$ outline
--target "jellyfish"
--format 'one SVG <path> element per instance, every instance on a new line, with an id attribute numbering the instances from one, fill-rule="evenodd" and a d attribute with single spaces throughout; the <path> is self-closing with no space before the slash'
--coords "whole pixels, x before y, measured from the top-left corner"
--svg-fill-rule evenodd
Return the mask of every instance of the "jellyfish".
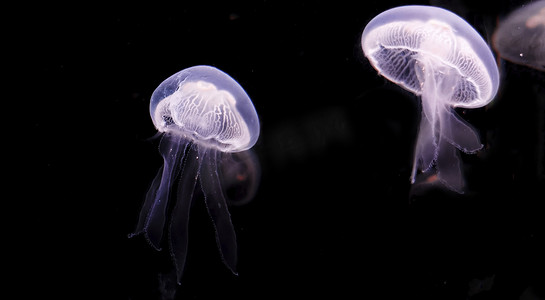
<path id="1" fill-rule="evenodd" d="M 219 170 L 226 167 L 221 163 L 237 163 L 236 161 L 221 159 L 224 154 L 236 153 L 250 149 L 257 142 L 260 127 L 258 117 L 252 102 L 244 90 L 233 78 L 216 68 L 209 66 L 195 66 L 183 70 L 173 75 L 161 83 L 152 94 L 150 105 L 150 112 L 154 125 L 161 134 L 159 147 L 164 163 L 152 183 L 146 195 L 135 232 L 130 237 L 143 234 L 153 248 L 160 250 L 168 213 L 170 210 L 168 234 L 170 250 L 176 269 L 179 284 L 186 260 L 188 240 L 188 223 L 191 204 L 198 181 L 203 192 L 207 209 L 214 225 L 216 238 L 222 261 L 236 275 L 237 248 L 235 232 L 227 206 Z M 169 205 L 173 188 L 177 189 L 177 202 Z"/>
<path id="2" fill-rule="evenodd" d="M 474 153 L 482 148 L 478 133 L 466 122 L 457 115 L 454 108 L 475 108 L 484 106 L 492 100 L 498 89 L 499 75 L 493 54 L 481 37 L 471 26 L 458 16 L 444 9 L 428 6 L 402 6 L 385 11 L 374 18 L 367 24 L 362 34 L 361 44 L 365 55 L 379 74 L 421 98 L 421 118 L 410 179 L 414 184 L 418 168 L 423 174 L 435 169 L 434 177 L 451 190 L 462 194 L 464 190 L 464 181 L 457 148 L 466 153 Z"/>
<path id="3" fill-rule="evenodd" d="M 531 67 L 541 71 L 545 71 L 545 0 L 540 0 L 522 7 L 509 14 L 505 20 L 501 21 L 493 36 L 493 41 L 494 47 L 501 57 L 511 62 Z"/>

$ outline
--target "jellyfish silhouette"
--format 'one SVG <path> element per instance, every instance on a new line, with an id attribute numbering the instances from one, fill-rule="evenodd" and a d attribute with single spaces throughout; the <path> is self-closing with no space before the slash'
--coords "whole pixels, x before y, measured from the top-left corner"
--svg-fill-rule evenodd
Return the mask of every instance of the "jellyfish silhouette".
<path id="1" fill-rule="evenodd" d="M 169 230 L 170 251 L 176 267 L 178 284 L 180 283 L 187 255 L 189 213 L 195 189 L 199 180 L 205 199 L 206 206 L 214 224 L 217 242 L 223 262 L 236 275 L 237 250 L 236 237 L 227 206 L 225 197 L 219 168 L 229 168 L 221 163 L 238 164 L 237 160 L 221 158 L 224 153 L 235 153 L 250 149 L 259 137 L 259 120 L 252 102 L 241 86 L 233 79 L 222 71 L 210 66 L 195 66 L 178 72 L 162 82 L 152 94 L 150 105 L 150 112 L 154 125 L 162 135 L 159 148 L 164 160 L 164 164 L 153 181 L 143 205 L 135 232 L 130 237 L 142 234 L 155 249 L 160 250 L 167 216 L 167 209 L 173 187 L 177 187 L 177 200 L 171 211 Z M 232 168 L 239 169 L 235 164 Z"/>
<path id="2" fill-rule="evenodd" d="M 462 194 L 465 186 L 457 149 L 467 153 L 474 153 L 482 148 L 479 136 L 473 128 L 456 114 L 454 107 L 475 108 L 483 106 L 490 102 L 497 92 L 499 81 L 498 70 L 492 53 L 481 37 L 471 26 L 458 16 L 444 9 L 428 6 L 402 6 L 385 11 L 374 18 L 367 24 L 363 32 L 361 42 L 364 53 L 377 72 L 396 84 L 421 97 L 422 113 L 410 181 L 414 184 L 418 168 L 424 173 L 436 168 L 436 179 L 450 189 Z"/>
<path id="3" fill-rule="evenodd" d="M 501 57 L 514 63 L 528 66 L 537 69 L 541 71 L 545 71 L 545 0 L 542 0 L 531 3 L 516 10 L 510 14 L 505 19 L 501 21 L 493 36 L 493 41 L 494 47 Z"/>

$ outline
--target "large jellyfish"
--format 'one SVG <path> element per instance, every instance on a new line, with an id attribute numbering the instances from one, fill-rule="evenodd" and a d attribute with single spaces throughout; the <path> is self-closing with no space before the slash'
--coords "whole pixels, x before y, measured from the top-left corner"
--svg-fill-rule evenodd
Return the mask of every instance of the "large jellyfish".
<path id="1" fill-rule="evenodd" d="M 241 86 L 233 79 L 222 71 L 210 66 L 195 66 L 178 72 L 162 82 L 152 94 L 150 105 L 150 112 L 154 125 L 162 135 L 159 148 L 164 160 L 164 164 L 153 181 L 145 200 L 135 232 L 129 236 L 142 234 L 155 249 L 160 250 L 167 216 L 167 209 L 173 187 L 177 187 L 177 200 L 171 211 L 169 229 L 169 241 L 171 254 L 176 267 L 178 284 L 180 282 L 187 254 L 189 213 L 194 192 L 198 179 L 204 194 L 206 205 L 216 231 L 216 238 L 223 262 L 236 275 L 237 248 L 235 233 L 227 207 L 219 169 L 229 167 L 218 165 L 224 163 L 238 164 L 235 160 L 222 159 L 223 153 L 234 153 L 250 149 L 257 142 L 260 127 L 258 117 L 250 99 Z"/>
<path id="2" fill-rule="evenodd" d="M 462 170 L 456 148 L 470 154 L 483 148 L 478 135 L 473 128 L 457 115 L 453 107 L 474 108 L 484 106 L 492 100 L 498 89 L 499 75 L 492 52 L 480 36 L 471 26 L 458 16 L 444 9 L 428 6 L 402 6 L 385 11 L 374 18 L 368 23 L 363 32 L 361 42 L 365 55 L 379 74 L 402 87 L 421 97 L 422 115 L 415 151 L 411 180 L 414 184 L 418 168 L 424 173 L 435 167 L 437 177 L 447 188 L 463 194 L 464 182 Z"/>

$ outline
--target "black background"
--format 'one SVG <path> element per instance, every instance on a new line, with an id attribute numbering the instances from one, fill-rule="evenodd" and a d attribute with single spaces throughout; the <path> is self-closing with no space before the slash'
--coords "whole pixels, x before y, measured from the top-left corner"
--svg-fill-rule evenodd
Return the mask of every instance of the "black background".
<path id="1" fill-rule="evenodd" d="M 498 59 L 503 83 L 494 102 L 480 109 L 457 111 L 479 131 L 485 149 L 476 155 L 462 155 L 468 190 L 463 196 L 437 187 L 421 187 L 411 197 L 409 179 L 419 119 L 419 99 L 377 75 L 363 55 L 359 42 L 365 24 L 379 13 L 394 6 L 431 3 L 384 0 L 352 2 L 276 1 L 231 2 L 181 1 L 166 3 L 99 6 L 44 6 L 25 10 L 15 25 L 24 29 L 19 38 L 27 68 L 14 102 L 17 142 L 8 144 L 25 160 L 13 177 L 18 184 L 17 218 L 5 228 L 16 240 L 5 240 L 19 266 L 11 278 L 22 285 L 19 295 L 54 295 L 58 298 L 143 299 L 208 299 L 214 297 L 249 299 L 323 296 L 379 299 L 516 299 L 530 289 L 544 297 L 544 218 L 540 205 L 544 200 L 545 74 Z M 181 287 L 173 284 L 173 266 L 167 251 L 155 252 L 142 237 L 126 238 L 134 228 L 148 187 L 162 163 L 155 140 L 148 139 L 156 133 L 147 109 L 152 91 L 167 77 L 189 66 L 213 65 L 234 77 L 252 98 L 261 122 L 261 136 L 254 148 L 262 169 L 260 186 L 253 202 L 230 208 L 239 246 L 238 276 L 233 276 L 221 262 L 214 238 L 214 231 L 201 198 L 195 201 L 191 214 L 189 253 Z M 448 8 L 469 21 L 489 44 L 498 21 L 523 2 L 502 0 L 490 5 L 482 1 L 434 1 L 430 4 Z"/>

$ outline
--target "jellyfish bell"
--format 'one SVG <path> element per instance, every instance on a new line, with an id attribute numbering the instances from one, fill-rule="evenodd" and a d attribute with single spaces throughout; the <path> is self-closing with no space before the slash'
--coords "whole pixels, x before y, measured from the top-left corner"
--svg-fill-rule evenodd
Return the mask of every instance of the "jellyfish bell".
<path id="1" fill-rule="evenodd" d="M 418 61 L 417 56 L 426 56 L 439 62 L 442 67 L 446 67 L 458 72 L 463 79 L 467 79 L 478 91 L 465 90 L 466 94 L 461 95 L 457 98 L 449 99 L 452 105 L 466 108 L 481 107 L 492 100 L 498 88 L 499 78 L 495 60 L 488 46 L 477 32 L 465 21 L 451 12 L 437 7 L 413 5 L 393 8 L 378 15 L 367 24 L 363 32 L 361 42 L 364 53 L 374 67 L 379 73 L 400 86 L 418 95 L 422 94 L 422 88 L 415 75 L 416 70 L 413 65 Z M 466 83 L 462 80 L 460 84 Z"/>
<path id="2" fill-rule="evenodd" d="M 250 99 L 242 87 L 228 75 L 214 67 L 206 66 L 195 66 L 183 70 L 173 75 L 161 83 L 153 93 L 150 103 L 150 113 L 155 126 L 160 132 L 172 132 L 176 134 L 187 136 L 196 142 L 206 144 L 224 152 L 232 152 L 241 151 L 251 148 L 255 143 L 259 135 L 259 123 L 255 109 Z M 212 123 L 221 123 L 221 126 L 213 126 Z M 213 111 L 219 108 L 223 111 Z"/>
<path id="3" fill-rule="evenodd" d="M 545 71 L 545 0 L 533 2 L 518 9 L 509 14 L 505 19 L 501 20 L 493 36 L 493 45 L 498 54 L 504 59 L 514 63 L 531 67 L 541 71 Z"/>
<path id="4" fill-rule="evenodd" d="M 378 15 L 367 24 L 362 34 L 361 44 L 365 55 L 378 73 L 391 81 L 421 97 L 422 114 L 411 179 L 414 184 L 417 168 L 427 173 L 433 166 L 437 171 L 438 179 L 449 188 L 462 193 L 464 184 L 456 148 L 467 153 L 474 153 L 482 147 L 478 135 L 472 127 L 456 115 L 453 107 L 474 108 L 484 106 L 494 98 L 499 84 L 499 75 L 493 55 L 487 45 L 476 31 L 466 22 L 455 14 L 440 8 L 428 6 L 403 6 L 388 10 Z"/>

